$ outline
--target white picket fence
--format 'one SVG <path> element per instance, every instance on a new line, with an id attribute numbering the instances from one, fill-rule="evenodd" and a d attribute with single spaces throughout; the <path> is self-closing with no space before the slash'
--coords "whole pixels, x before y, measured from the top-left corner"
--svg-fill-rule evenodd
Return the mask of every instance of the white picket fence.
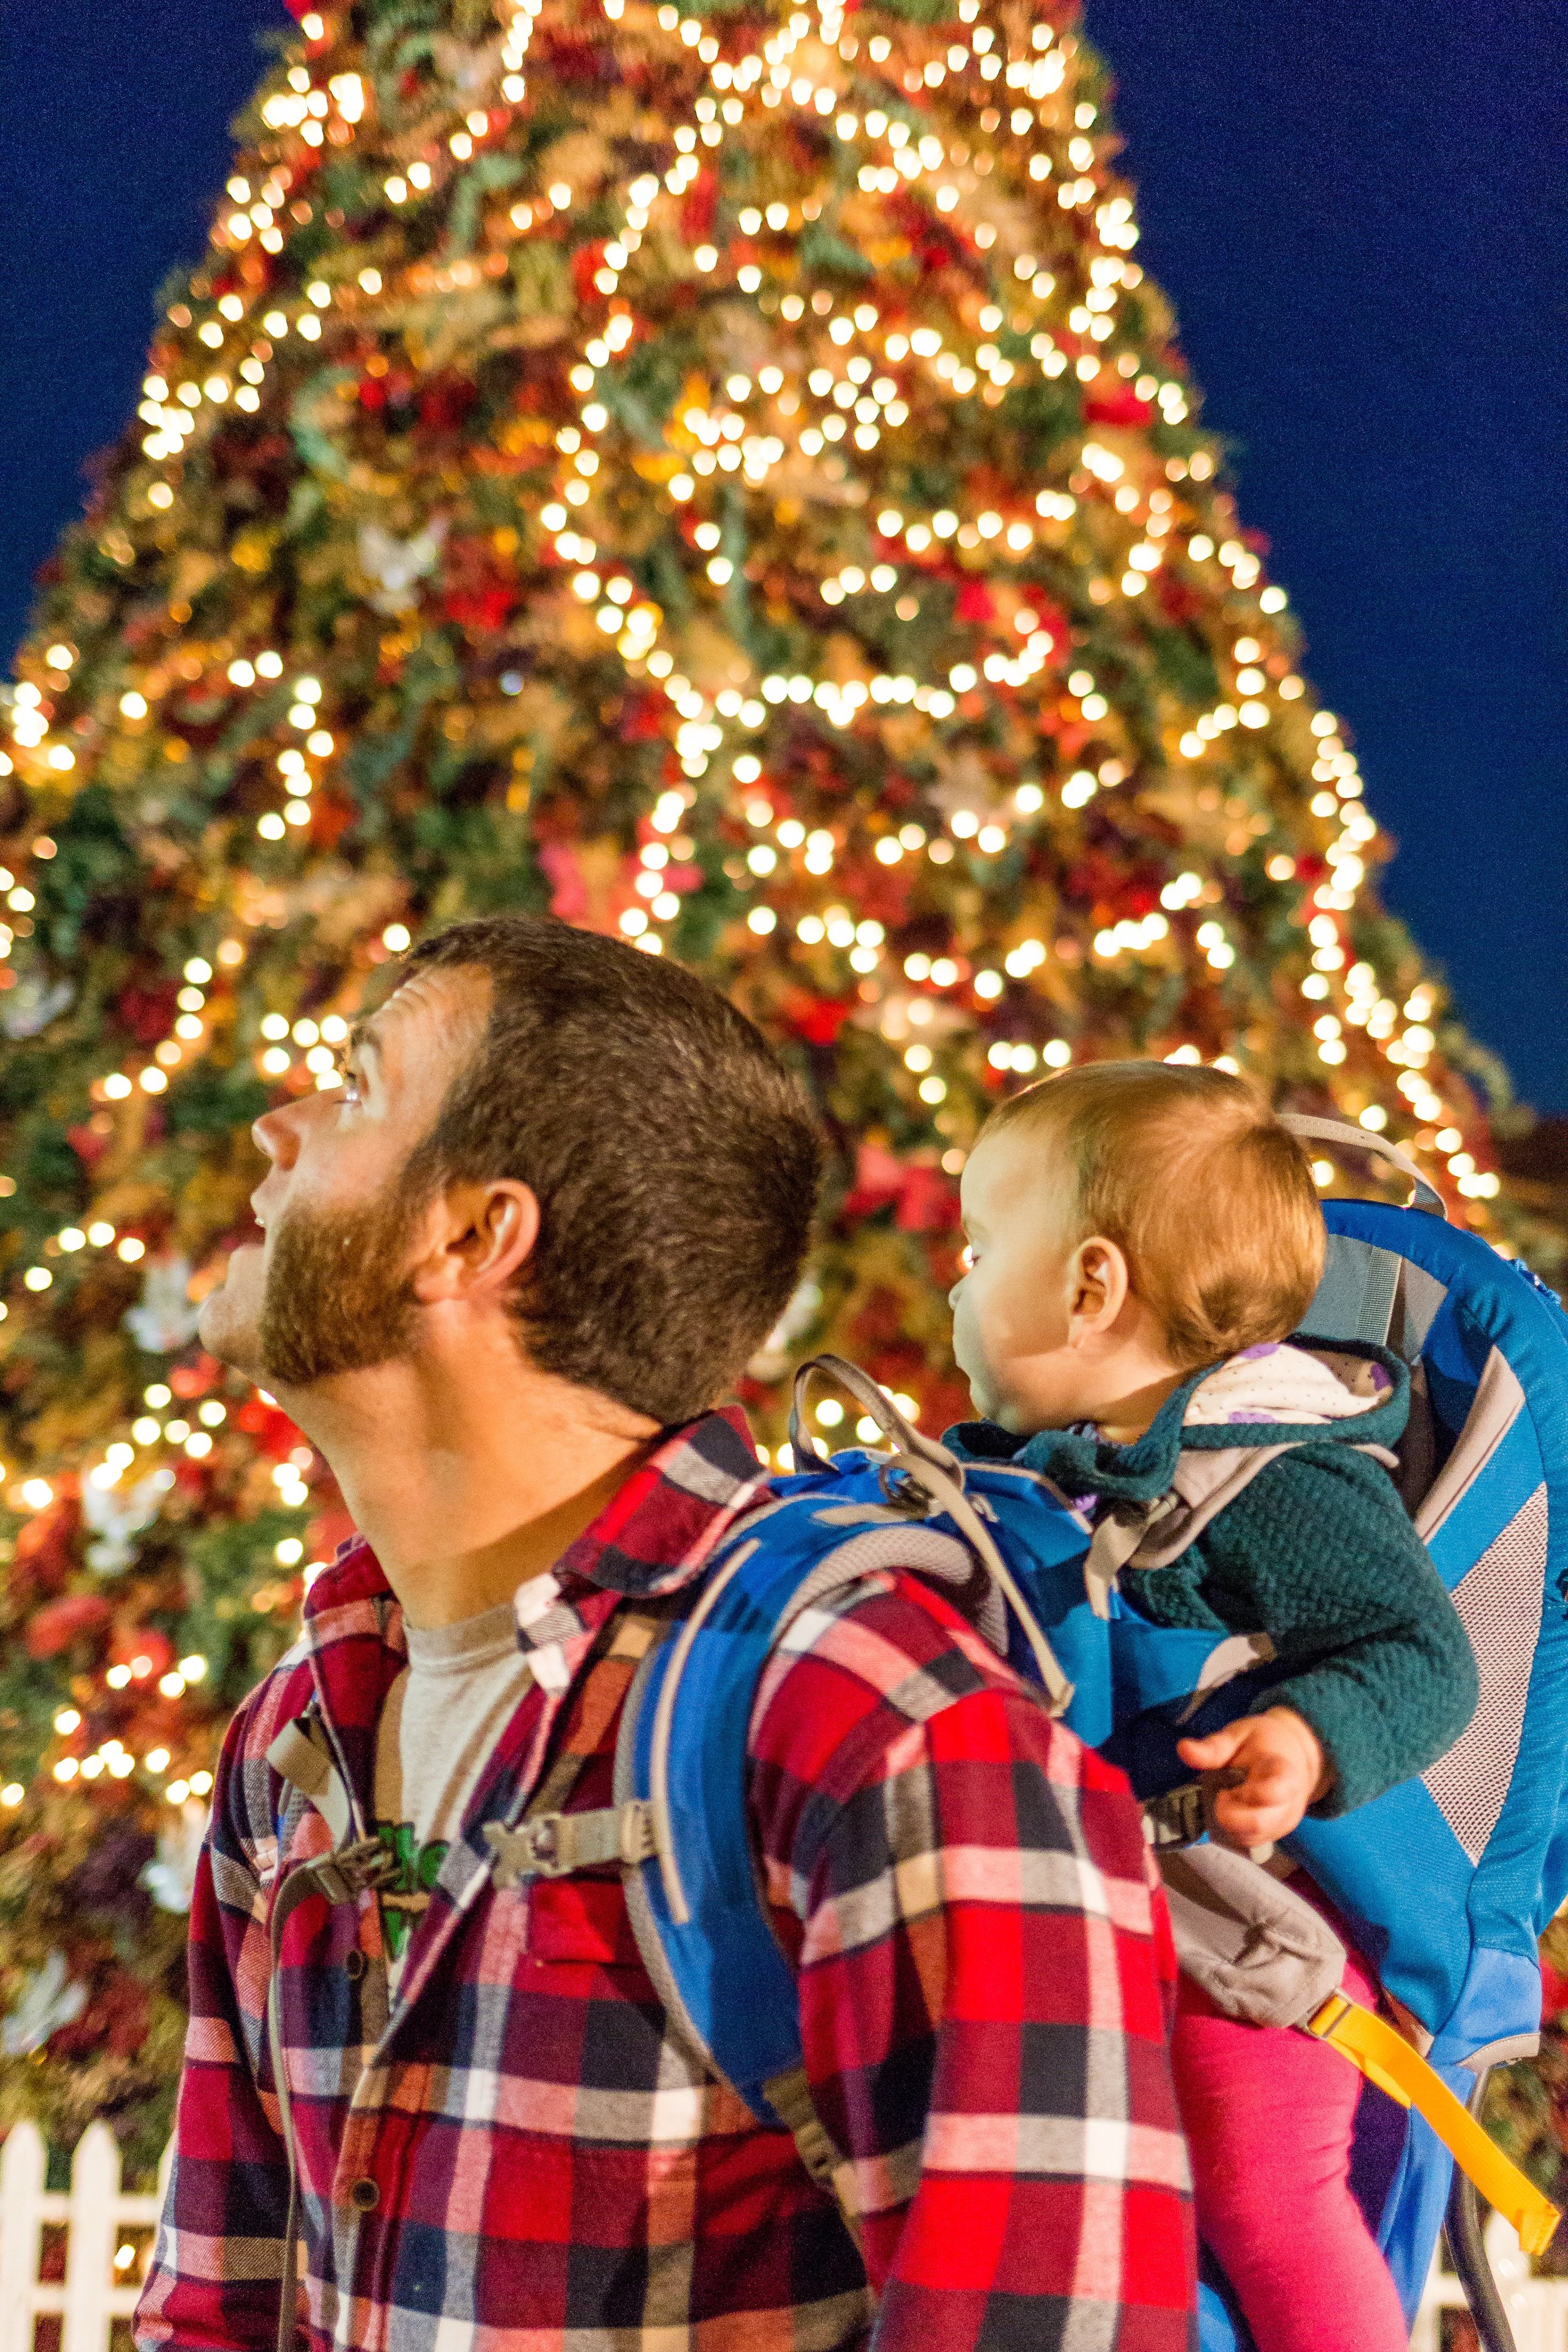
<path id="1" fill-rule="evenodd" d="M 12 2128 L 0 2150 L 0 2352 L 35 2352 L 37 2322 L 53 2315 L 60 2320 L 60 2352 L 110 2352 L 111 2324 L 134 2314 L 148 2247 L 160 2213 L 171 2152 L 165 2149 L 155 2193 L 122 2190 L 120 2151 L 107 2126 L 97 2121 L 85 2132 L 75 2151 L 68 2193 L 47 2189 L 47 2152 L 37 2126 L 26 2122 Z M 1487 2248 L 1514 2331 L 1517 2352 L 1568 2352 L 1568 2280 L 1534 2279 L 1511 2229 L 1495 2216 L 1488 2226 Z M 1442 2312 L 1465 2307 L 1458 2280 L 1435 2263 L 1411 2338 L 1412 2352 L 1442 2352 Z M 47 2228 L 66 2230 L 64 2279 L 46 2282 L 39 2278 Z"/>
<path id="2" fill-rule="evenodd" d="M 157 2222 L 170 2156 L 166 2150 L 154 2194 L 124 2191 L 119 2147 L 107 2126 L 97 2121 L 85 2131 L 75 2151 L 68 2193 L 47 2189 L 47 2151 L 37 2126 L 25 2121 L 11 2129 L 0 2152 L 0 2352 L 34 2352 L 37 2320 L 58 2315 L 60 2324 L 60 2352 L 109 2352 L 112 2322 L 133 2315 L 145 2263 L 145 2235 Z M 64 2278 L 54 2281 L 40 2280 L 47 2228 L 66 2230 Z"/>
<path id="3" fill-rule="evenodd" d="M 1486 2227 L 1486 2244 L 1489 2262 L 1512 2327 L 1517 2352 L 1568 2352 L 1568 2280 L 1532 2278 L 1529 2258 L 1521 2252 L 1515 2231 L 1495 2214 Z M 1412 2352 L 1441 2352 L 1441 2311 L 1465 2308 L 1464 2294 L 1457 2277 L 1435 2263 L 1411 2338 Z"/>

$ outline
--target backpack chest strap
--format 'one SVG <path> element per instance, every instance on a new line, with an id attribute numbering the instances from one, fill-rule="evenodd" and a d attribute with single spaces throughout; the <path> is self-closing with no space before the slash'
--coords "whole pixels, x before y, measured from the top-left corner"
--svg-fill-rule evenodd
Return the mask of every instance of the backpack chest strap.
<path id="1" fill-rule="evenodd" d="M 607 1864 L 637 1865 L 655 1853 L 651 1804 L 636 1799 L 620 1805 L 581 1812 L 554 1811 L 530 1815 L 515 1827 L 489 1822 L 482 1832 L 496 1856 L 492 1874 L 497 1886 L 510 1887 L 531 1876 L 553 1878 Z"/>

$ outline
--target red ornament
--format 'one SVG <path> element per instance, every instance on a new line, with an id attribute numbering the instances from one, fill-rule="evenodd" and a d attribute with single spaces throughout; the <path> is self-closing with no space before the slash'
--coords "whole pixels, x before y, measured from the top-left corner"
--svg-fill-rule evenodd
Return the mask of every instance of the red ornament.
<path id="1" fill-rule="evenodd" d="M 52 1658 L 79 1641 L 96 1637 L 108 1628 L 111 1613 L 107 1601 L 94 1594 L 69 1594 L 47 1603 L 28 1621 L 24 1636 L 28 1654 L 38 1660 Z"/>
<path id="2" fill-rule="evenodd" d="M 461 625 L 494 634 L 504 626 L 518 602 L 518 592 L 512 584 L 492 581 L 473 586 L 454 586 L 442 600 L 447 617 Z"/>
<path id="3" fill-rule="evenodd" d="M 9 1584 L 13 1596 L 22 1602 L 58 1592 L 75 1562 L 75 1541 L 80 1524 L 79 1504 L 72 1497 L 59 1499 L 24 1524 L 16 1538 Z"/>
<path id="4" fill-rule="evenodd" d="M 821 997 L 798 989 L 786 990 L 779 1001 L 779 1013 L 793 1033 L 808 1045 L 824 1047 L 832 1045 L 854 1005 L 854 998 L 837 999 Z"/>
<path id="5" fill-rule="evenodd" d="M 1564 2011 L 1568 2011 L 1568 1978 L 1555 1967 L 1552 1960 L 1543 1957 L 1542 1962 L 1542 2021 L 1544 2025 L 1554 2024 Z"/>
<path id="6" fill-rule="evenodd" d="M 171 982 L 146 988 L 132 984 L 121 991 L 116 1002 L 117 1016 L 136 1045 L 152 1046 L 168 1035 L 175 1014 L 179 982 Z"/>
<path id="7" fill-rule="evenodd" d="M 585 919 L 589 908 L 588 887 L 575 844 L 568 840 L 539 844 L 536 852 L 537 861 L 552 887 L 550 913 L 563 920 L 574 923 Z"/>
<path id="8" fill-rule="evenodd" d="M 921 1422 L 926 1430 L 939 1432 L 975 1416 L 975 1408 L 966 1382 L 957 1373 L 951 1373 L 924 1384 L 921 1399 Z"/>
<path id="9" fill-rule="evenodd" d="M 96 1133 L 89 1124 L 82 1124 L 67 1129 L 67 1139 L 84 1166 L 90 1169 L 107 1149 L 110 1139 L 109 1135 Z"/>
<path id="10" fill-rule="evenodd" d="M 617 732 L 622 741 L 636 742 L 654 740 L 665 732 L 669 705 L 663 694 L 639 689 L 624 696 L 617 720 Z M 639 829 L 639 838 L 657 838 L 650 825 Z"/>
<path id="11" fill-rule="evenodd" d="M 1166 618 L 1173 624 L 1181 625 L 1203 609 L 1203 599 L 1190 584 L 1171 572 L 1163 571 L 1155 575 L 1156 593 Z"/>
<path id="12" fill-rule="evenodd" d="M 128 1972 L 117 1972 L 95 1992 L 79 2017 L 57 2030 L 47 2044 L 52 2055 L 64 2059 L 85 2058 L 100 2050 L 124 2059 L 139 2053 L 146 2040 L 152 2003 L 146 1988 Z"/>
<path id="13" fill-rule="evenodd" d="M 460 430 L 478 401 L 478 388 L 470 380 L 449 376 L 432 384 L 422 393 L 418 404 L 419 422 L 426 432 L 434 435 L 454 434 Z"/>
<path id="14" fill-rule="evenodd" d="M 938 1169 L 925 1162 L 903 1162 L 879 1144 L 865 1142 L 858 1154 L 855 1182 L 843 1205 L 842 1215 L 848 1221 L 868 1217 L 891 1205 L 897 1229 L 912 1233 L 942 1232 L 956 1224 L 961 1212 L 956 1191 Z"/>
<path id="15" fill-rule="evenodd" d="M 714 173 L 708 169 L 700 173 L 683 199 L 680 215 L 681 234 L 689 245 L 700 244 L 710 238 L 716 215 L 717 199 L 717 180 Z"/>
<path id="16" fill-rule="evenodd" d="M 166 1635 L 155 1628 L 142 1627 L 118 1630 L 110 1646 L 110 1664 L 130 1668 L 132 1688 L 149 1692 L 155 1686 L 157 1679 L 173 1666 L 174 1655 L 173 1645 Z"/>
<path id="17" fill-rule="evenodd" d="M 1084 402 L 1085 421 L 1113 426 L 1140 427 L 1152 422 L 1153 415 L 1152 404 L 1139 397 L 1130 385 L 1121 384 L 1109 391 L 1090 395 Z"/>
<path id="18" fill-rule="evenodd" d="M 268 1403 L 258 1393 L 239 1408 L 234 1419 L 243 1432 L 256 1440 L 258 1450 L 276 1461 L 304 1443 L 300 1433 L 286 1413 L 275 1404 Z"/>
<path id="19" fill-rule="evenodd" d="M 591 303 L 595 297 L 595 278 L 597 272 L 604 265 L 604 241 L 595 241 L 579 246 L 572 255 L 571 267 L 577 299 L 580 304 Z"/>

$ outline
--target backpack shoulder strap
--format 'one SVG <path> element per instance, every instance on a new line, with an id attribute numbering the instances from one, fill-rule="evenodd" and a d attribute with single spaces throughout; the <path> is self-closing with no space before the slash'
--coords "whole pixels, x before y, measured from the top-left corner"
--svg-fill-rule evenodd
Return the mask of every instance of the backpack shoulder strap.
<path id="1" fill-rule="evenodd" d="M 650 1819 L 649 1853 L 625 1875 L 628 1913 L 639 1949 L 675 2031 L 701 2067 L 731 2086 L 763 2124 L 790 2131 L 807 2173 L 835 2200 L 852 2235 L 858 2230 L 854 2170 L 833 2144 L 812 2104 L 801 2044 L 796 1982 L 766 1916 L 752 1853 L 746 1809 L 745 1746 L 758 1684 L 769 1655 L 801 1616 L 877 1568 L 898 1564 L 951 1570 L 961 1544 L 870 1503 L 846 1506 L 808 1491 L 763 1512 L 767 1541 L 753 1518 L 718 1561 L 693 1610 L 642 1663 L 626 1699 L 616 1750 L 615 1795 L 621 1817 L 644 1805 Z"/>
<path id="2" fill-rule="evenodd" d="M 570 1714 L 566 1737 L 527 1804 L 485 1824 L 482 1833 L 492 1852 L 495 1884 L 508 1888 L 531 1876 L 560 1876 L 615 1863 L 634 1865 L 653 1852 L 651 1809 L 645 1803 L 614 1803 L 611 1807 L 573 1813 L 563 1810 L 670 1617 L 668 1606 L 629 1603 L 616 1610 L 605 1626 L 581 1678 L 580 1696 Z"/>
<path id="3" fill-rule="evenodd" d="M 1203 1531 L 1265 1469 L 1302 1440 L 1293 1439 L 1277 1445 L 1214 1449 L 1184 1448 L 1179 1454 L 1170 1494 L 1163 1500 L 1164 1507 L 1150 1519 L 1128 1558 L 1128 1564 L 1142 1570 L 1168 1566 L 1190 1548 Z"/>

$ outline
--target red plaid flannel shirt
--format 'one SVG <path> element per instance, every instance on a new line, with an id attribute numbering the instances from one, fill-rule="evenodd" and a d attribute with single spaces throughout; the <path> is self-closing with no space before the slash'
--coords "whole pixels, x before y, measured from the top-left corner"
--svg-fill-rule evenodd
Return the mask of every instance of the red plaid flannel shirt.
<path id="1" fill-rule="evenodd" d="M 872 1573 L 814 1618 L 809 1643 L 770 1664 L 752 1725 L 751 1813 L 772 1918 L 798 1974 L 805 2062 L 816 2109 L 859 2184 L 861 2250 L 784 2134 L 765 2128 L 686 2052 L 638 1956 L 616 1872 L 497 1887 L 481 1827 L 540 1775 L 575 1718 L 593 1640 L 625 1596 L 665 1593 L 690 1580 L 756 1491 L 757 1461 L 739 1414 L 713 1414 L 673 1434 L 556 1566 L 553 1589 L 519 1633 L 535 1670 L 415 1930 L 391 2011 L 377 1897 L 300 1903 L 281 1940 L 282 2032 L 302 2179 L 305 2261 L 300 2319 L 316 2352 L 829 2352 L 873 2344 L 881 2352 L 1189 2352 L 1195 2284 L 1185 2163 L 1163 2039 L 1173 1964 L 1136 1810 L 1121 1776 L 1054 1725 L 948 1600 L 912 1575 Z M 377 1716 L 405 1657 L 399 1607 L 363 1545 L 316 1582 L 300 1643 L 243 1706 L 227 1737 L 192 1916 L 190 2026 L 167 2210 L 137 2324 L 141 2346 L 268 2352 L 277 2326 L 288 2182 L 265 2031 L 269 1905 L 282 1871 L 332 1843 L 320 1813 L 295 1806 L 280 1856 L 281 1785 L 265 1753 L 282 1727 L 318 1707 L 366 1832 Z M 570 1808 L 609 1803 L 615 1722 L 604 1725 Z"/>

